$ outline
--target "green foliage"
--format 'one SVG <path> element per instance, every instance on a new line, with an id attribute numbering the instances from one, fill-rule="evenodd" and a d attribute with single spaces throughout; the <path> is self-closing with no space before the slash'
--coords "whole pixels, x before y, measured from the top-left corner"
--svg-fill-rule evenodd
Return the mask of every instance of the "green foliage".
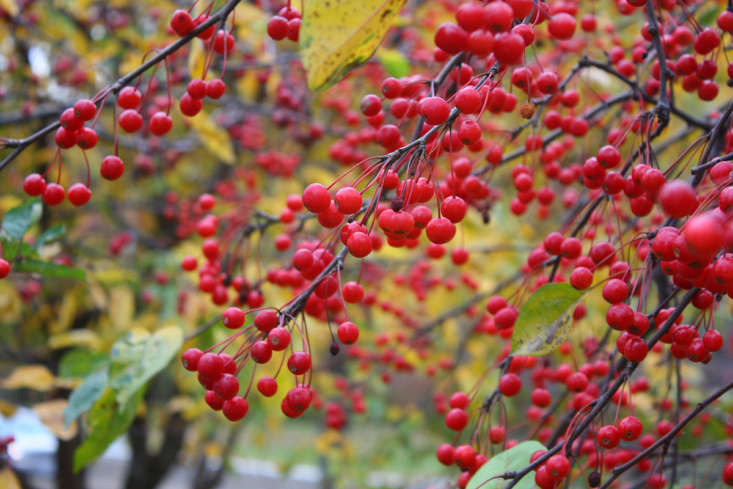
<path id="1" fill-rule="evenodd" d="M 515 324 L 512 339 L 512 354 L 538 356 L 545 355 L 551 352 L 565 340 L 570 330 L 571 322 L 572 308 L 585 293 L 566 283 L 551 283 L 544 285 L 534 292 L 522 306 Z"/>
<path id="2" fill-rule="evenodd" d="M 509 482 L 501 478 L 491 479 L 507 472 L 519 470 L 527 466 L 532 455 L 535 451 L 547 449 L 542 444 L 533 440 L 520 443 L 513 447 L 494 456 L 479 469 L 468 482 L 466 489 L 501 489 Z M 535 487 L 534 478 L 534 471 L 529 471 L 514 487 L 517 489 L 531 489 Z"/>
<path id="3" fill-rule="evenodd" d="M 107 370 L 105 369 L 92 373 L 84 378 L 83 382 L 72 392 L 69 398 L 68 404 L 64 411 L 64 419 L 67 426 L 71 424 L 76 419 L 91 408 L 104 391 L 107 386 L 108 378 Z"/>
<path id="4" fill-rule="evenodd" d="M 117 394 L 113 389 L 107 388 L 102 395 L 93 405 L 87 417 L 88 433 L 84 441 L 77 449 L 74 454 L 74 471 L 77 472 L 94 460 L 119 436 L 125 432 L 133 420 L 144 393 L 143 387 L 133 393 L 125 403 L 121 404 L 116 400 Z"/>
<path id="5" fill-rule="evenodd" d="M 78 378 L 85 377 L 101 369 L 106 369 L 108 361 L 108 355 L 102 352 L 93 351 L 82 349 L 76 349 L 70 351 L 63 356 L 59 362 L 58 373 L 59 377 L 66 378 Z"/>
<path id="6" fill-rule="evenodd" d="M 39 199 L 31 199 L 16 207 L 10 209 L 3 218 L 0 230 L 8 236 L 20 242 L 28 229 L 39 220 L 42 214 L 42 206 Z"/>
<path id="7" fill-rule="evenodd" d="M 166 366 L 182 345 L 183 337 L 181 329 L 177 327 L 167 327 L 150 334 L 144 331 L 137 330 L 129 333 L 115 343 L 110 353 L 109 380 L 109 386 L 116 392 L 116 399 L 120 405 L 126 405 L 129 399 L 149 380 Z"/>
<path id="8" fill-rule="evenodd" d="M 64 278 L 80 280 L 84 280 L 86 276 L 85 272 L 81 269 L 67 266 L 55 263 L 32 258 L 24 258 L 14 266 L 15 271 L 24 272 L 37 273 L 46 277 L 53 278 Z"/>

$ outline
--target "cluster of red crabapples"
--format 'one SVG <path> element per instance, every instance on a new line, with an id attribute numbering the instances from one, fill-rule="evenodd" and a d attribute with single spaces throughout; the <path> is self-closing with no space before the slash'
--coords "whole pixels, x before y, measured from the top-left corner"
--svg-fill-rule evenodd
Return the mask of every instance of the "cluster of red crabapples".
<path id="1" fill-rule="evenodd" d="M 301 15 L 298 10 L 288 5 L 283 7 L 279 10 L 278 14 L 269 19 L 267 26 L 267 33 L 273 40 L 278 41 L 282 40 L 286 38 L 297 43 L 299 39 L 299 34 L 301 23 Z"/>
<path id="2" fill-rule="evenodd" d="M 311 368 L 311 358 L 303 335 L 303 351 L 293 351 L 293 347 L 290 330 L 280 323 L 281 316 L 275 311 L 267 309 L 258 312 L 250 311 L 254 316 L 252 323 L 245 326 L 246 313 L 237 307 L 230 307 L 225 310 L 222 316 L 222 322 L 227 328 L 238 331 L 226 340 L 204 352 L 197 348 L 190 348 L 182 354 L 182 363 L 187 370 L 197 372 L 199 382 L 206 390 L 205 401 L 215 411 L 221 410 L 228 420 L 236 421 L 244 417 L 247 413 L 249 406 L 247 399 L 252 383 L 242 394 L 237 374 L 250 359 L 257 365 L 267 364 L 282 352 L 276 376 L 263 376 L 258 379 L 256 388 L 264 397 L 272 397 L 278 390 L 277 376 L 285 363 L 290 373 L 295 377 L 296 385 L 288 391 L 282 400 L 281 409 L 286 416 L 293 418 L 299 417 L 307 410 L 313 400 L 314 393 L 310 386 Z M 240 338 L 244 339 L 233 356 L 222 351 L 233 345 Z M 221 351 L 215 352 L 216 347 Z M 252 375 L 254 381 L 254 369 Z"/>

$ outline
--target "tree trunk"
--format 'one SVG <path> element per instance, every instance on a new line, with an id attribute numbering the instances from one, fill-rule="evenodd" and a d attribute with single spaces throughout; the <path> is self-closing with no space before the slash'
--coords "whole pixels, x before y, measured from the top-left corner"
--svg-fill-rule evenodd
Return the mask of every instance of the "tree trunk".
<path id="1" fill-rule="evenodd" d="M 73 467 L 73 461 L 74 453 L 81 440 L 81 435 L 79 434 L 67 441 L 58 440 L 58 447 L 56 453 L 56 489 L 86 489 L 85 478 L 85 469 L 74 474 Z"/>

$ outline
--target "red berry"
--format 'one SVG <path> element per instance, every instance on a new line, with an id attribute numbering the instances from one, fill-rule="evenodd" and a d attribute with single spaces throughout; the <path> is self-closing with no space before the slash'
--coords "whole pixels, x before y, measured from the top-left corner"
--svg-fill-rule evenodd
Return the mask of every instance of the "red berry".
<path id="1" fill-rule="evenodd" d="M 267 28 L 267 33 L 273 40 L 278 41 L 285 39 L 288 33 L 288 20 L 283 17 L 279 16 L 274 16 L 268 21 Z"/>
<path id="2" fill-rule="evenodd" d="M 522 386 L 522 382 L 520 377 L 513 373 L 507 373 L 501 376 L 499 383 L 498 388 L 500 392 L 504 395 L 508 397 L 512 397 L 516 395 L 520 392 Z"/>
<path id="3" fill-rule="evenodd" d="M 553 38 L 563 40 L 569 39 L 572 37 L 576 27 L 576 21 L 574 17 L 564 12 L 563 13 L 559 13 L 553 16 L 548 23 L 548 31 Z"/>
<path id="4" fill-rule="evenodd" d="M 90 100 L 83 99 L 77 101 L 74 105 L 73 109 L 75 114 L 77 118 L 85 122 L 93 119 L 96 114 L 97 110 L 95 103 Z"/>
<path id="5" fill-rule="evenodd" d="M 219 99 L 225 93 L 226 89 L 226 85 L 224 81 L 218 78 L 214 78 L 207 81 L 206 84 L 206 96 L 213 99 Z"/>
<path id="6" fill-rule="evenodd" d="M 450 114 L 450 105 L 443 98 L 435 96 L 437 97 L 427 97 L 421 100 L 419 104 L 419 110 L 421 115 L 424 116 L 427 122 L 432 125 L 438 125 L 444 123 L 448 118 Z"/>
<path id="7" fill-rule="evenodd" d="M 266 397 L 270 397 L 274 395 L 277 391 L 278 384 L 274 378 L 266 376 L 260 379 L 257 384 L 257 388 L 260 393 Z"/>
<path id="8" fill-rule="evenodd" d="M 56 183 L 47 184 L 43 192 L 42 197 L 43 201 L 47 204 L 53 206 L 60 204 L 64 200 L 65 196 L 65 189 L 60 185 Z"/>
<path id="9" fill-rule="evenodd" d="M 32 173 L 27 176 L 24 180 L 23 186 L 24 190 L 28 195 L 33 196 L 37 196 L 42 194 L 46 186 L 46 183 L 44 177 L 36 173 Z"/>
<path id="10" fill-rule="evenodd" d="M 120 158 L 116 156 L 110 155 L 103 159 L 102 163 L 100 167 L 100 173 L 102 177 L 108 180 L 115 180 L 121 177 L 124 171 L 124 164 Z"/>
<path id="11" fill-rule="evenodd" d="M 186 370 L 193 371 L 197 371 L 198 362 L 201 357 L 203 353 L 200 349 L 196 348 L 189 348 L 183 353 L 181 358 L 183 366 Z"/>
<path id="12" fill-rule="evenodd" d="M 240 327 L 244 324 L 245 320 L 245 313 L 239 308 L 235 307 L 231 307 L 226 309 L 222 315 L 222 321 L 225 327 L 232 329 L 236 329 Z"/>
<path id="13" fill-rule="evenodd" d="M 75 183 L 69 188 L 68 193 L 68 198 L 71 203 L 76 206 L 81 206 L 85 204 L 90 200 L 91 196 L 91 192 L 89 188 L 82 183 Z"/>
<path id="14" fill-rule="evenodd" d="M 222 411 L 227 419 L 231 421 L 237 421 L 245 417 L 249 408 L 249 404 L 247 400 L 238 396 L 226 401 L 225 401 L 222 407 Z"/>
<path id="15" fill-rule="evenodd" d="M 347 321 L 341 323 L 338 327 L 337 332 L 338 337 L 341 342 L 348 345 L 354 344 L 357 340 L 359 336 L 359 329 L 354 323 Z"/>
<path id="16" fill-rule="evenodd" d="M 468 38 L 467 32 L 457 25 L 452 23 L 443 23 L 436 31 L 434 40 L 437 47 L 450 54 L 456 54 L 466 49 Z"/>
<path id="17" fill-rule="evenodd" d="M 150 132 L 157 136 L 162 136 L 168 133 L 172 127 L 172 119 L 164 112 L 158 110 L 151 118 L 149 124 Z"/>
<path id="18" fill-rule="evenodd" d="M 634 416 L 628 416 L 623 418 L 619 421 L 617 425 L 623 439 L 627 441 L 633 441 L 637 439 L 641 436 L 643 429 L 642 423 Z"/>
<path id="19" fill-rule="evenodd" d="M 120 115 L 119 120 L 120 127 L 124 130 L 129 133 L 133 133 L 137 131 L 142 128 L 143 122 L 142 115 L 141 117 L 140 113 L 133 109 L 128 109 L 123 111 Z"/>
<path id="20" fill-rule="evenodd" d="M 8 276 L 11 270 L 10 264 L 4 259 L 0 257 L 0 279 L 2 279 Z"/>
<path id="21" fill-rule="evenodd" d="M 611 425 L 605 425 L 598 430 L 596 437 L 599 444 L 603 447 L 609 449 L 615 448 L 618 444 L 620 440 L 621 436 L 619 430 L 615 426 Z"/>
<path id="22" fill-rule="evenodd" d="M 331 203 L 331 198 L 327 189 L 322 185 L 318 183 L 312 183 L 303 191 L 302 200 L 306 208 L 312 212 L 319 213 L 328 210 Z"/>
<path id="23" fill-rule="evenodd" d="M 118 105 L 124 109 L 134 109 L 141 103 L 142 97 L 141 93 L 134 87 L 130 86 L 126 86 L 120 90 L 117 99 Z"/>
<path id="24" fill-rule="evenodd" d="M 184 36 L 190 33 L 194 28 L 194 24 L 193 20 L 190 15 L 186 10 L 179 9 L 174 12 L 171 18 L 170 25 L 173 30 L 180 36 Z"/>
<path id="25" fill-rule="evenodd" d="M 222 400 L 230 400 L 239 392 L 239 382 L 235 376 L 225 372 L 213 385 L 213 390 Z"/>
<path id="26" fill-rule="evenodd" d="M 468 414 L 462 409 L 455 408 L 448 411 L 445 417 L 445 422 L 446 426 L 452 430 L 456 431 L 460 431 L 464 429 L 468 422 Z"/>

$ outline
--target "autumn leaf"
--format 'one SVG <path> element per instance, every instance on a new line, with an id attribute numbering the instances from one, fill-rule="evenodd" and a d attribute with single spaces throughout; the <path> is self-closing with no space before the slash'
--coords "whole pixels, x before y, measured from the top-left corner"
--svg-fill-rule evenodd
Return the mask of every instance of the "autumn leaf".
<path id="1" fill-rule="evenodd" d="M 206 148 L 214 155 L 222 161 L 232 165 L 235 161 L 235 157 L 230 138 L 226 131 L 222 128 L 216 125 L 208 113 L 202 111 L 194 117 L 187 119 L 191 126 L 196 132 L 199 138 Z"/>
<path id="2" fill-rule="evenodd" d="M 2 387 L 9 389 L 16 389 L 25 388 L 43 392 L 48 390 L 54 385 L 55 377 L 44 365 L 26 365 L 15 368 L 11 374 L 1 383 Z"/>
<path id="3" fill-rule="evenodd" d="M 312 90 L 322 89 L 340 80 L 351 70 L 367 61 L 378 47 L 387 31 L 397 21 L 400 10 L 405 0 L 312 0 L 304 3 L 303 21 L 300 32 L 300 50 L 307 73 L 308 87 Z"/>

